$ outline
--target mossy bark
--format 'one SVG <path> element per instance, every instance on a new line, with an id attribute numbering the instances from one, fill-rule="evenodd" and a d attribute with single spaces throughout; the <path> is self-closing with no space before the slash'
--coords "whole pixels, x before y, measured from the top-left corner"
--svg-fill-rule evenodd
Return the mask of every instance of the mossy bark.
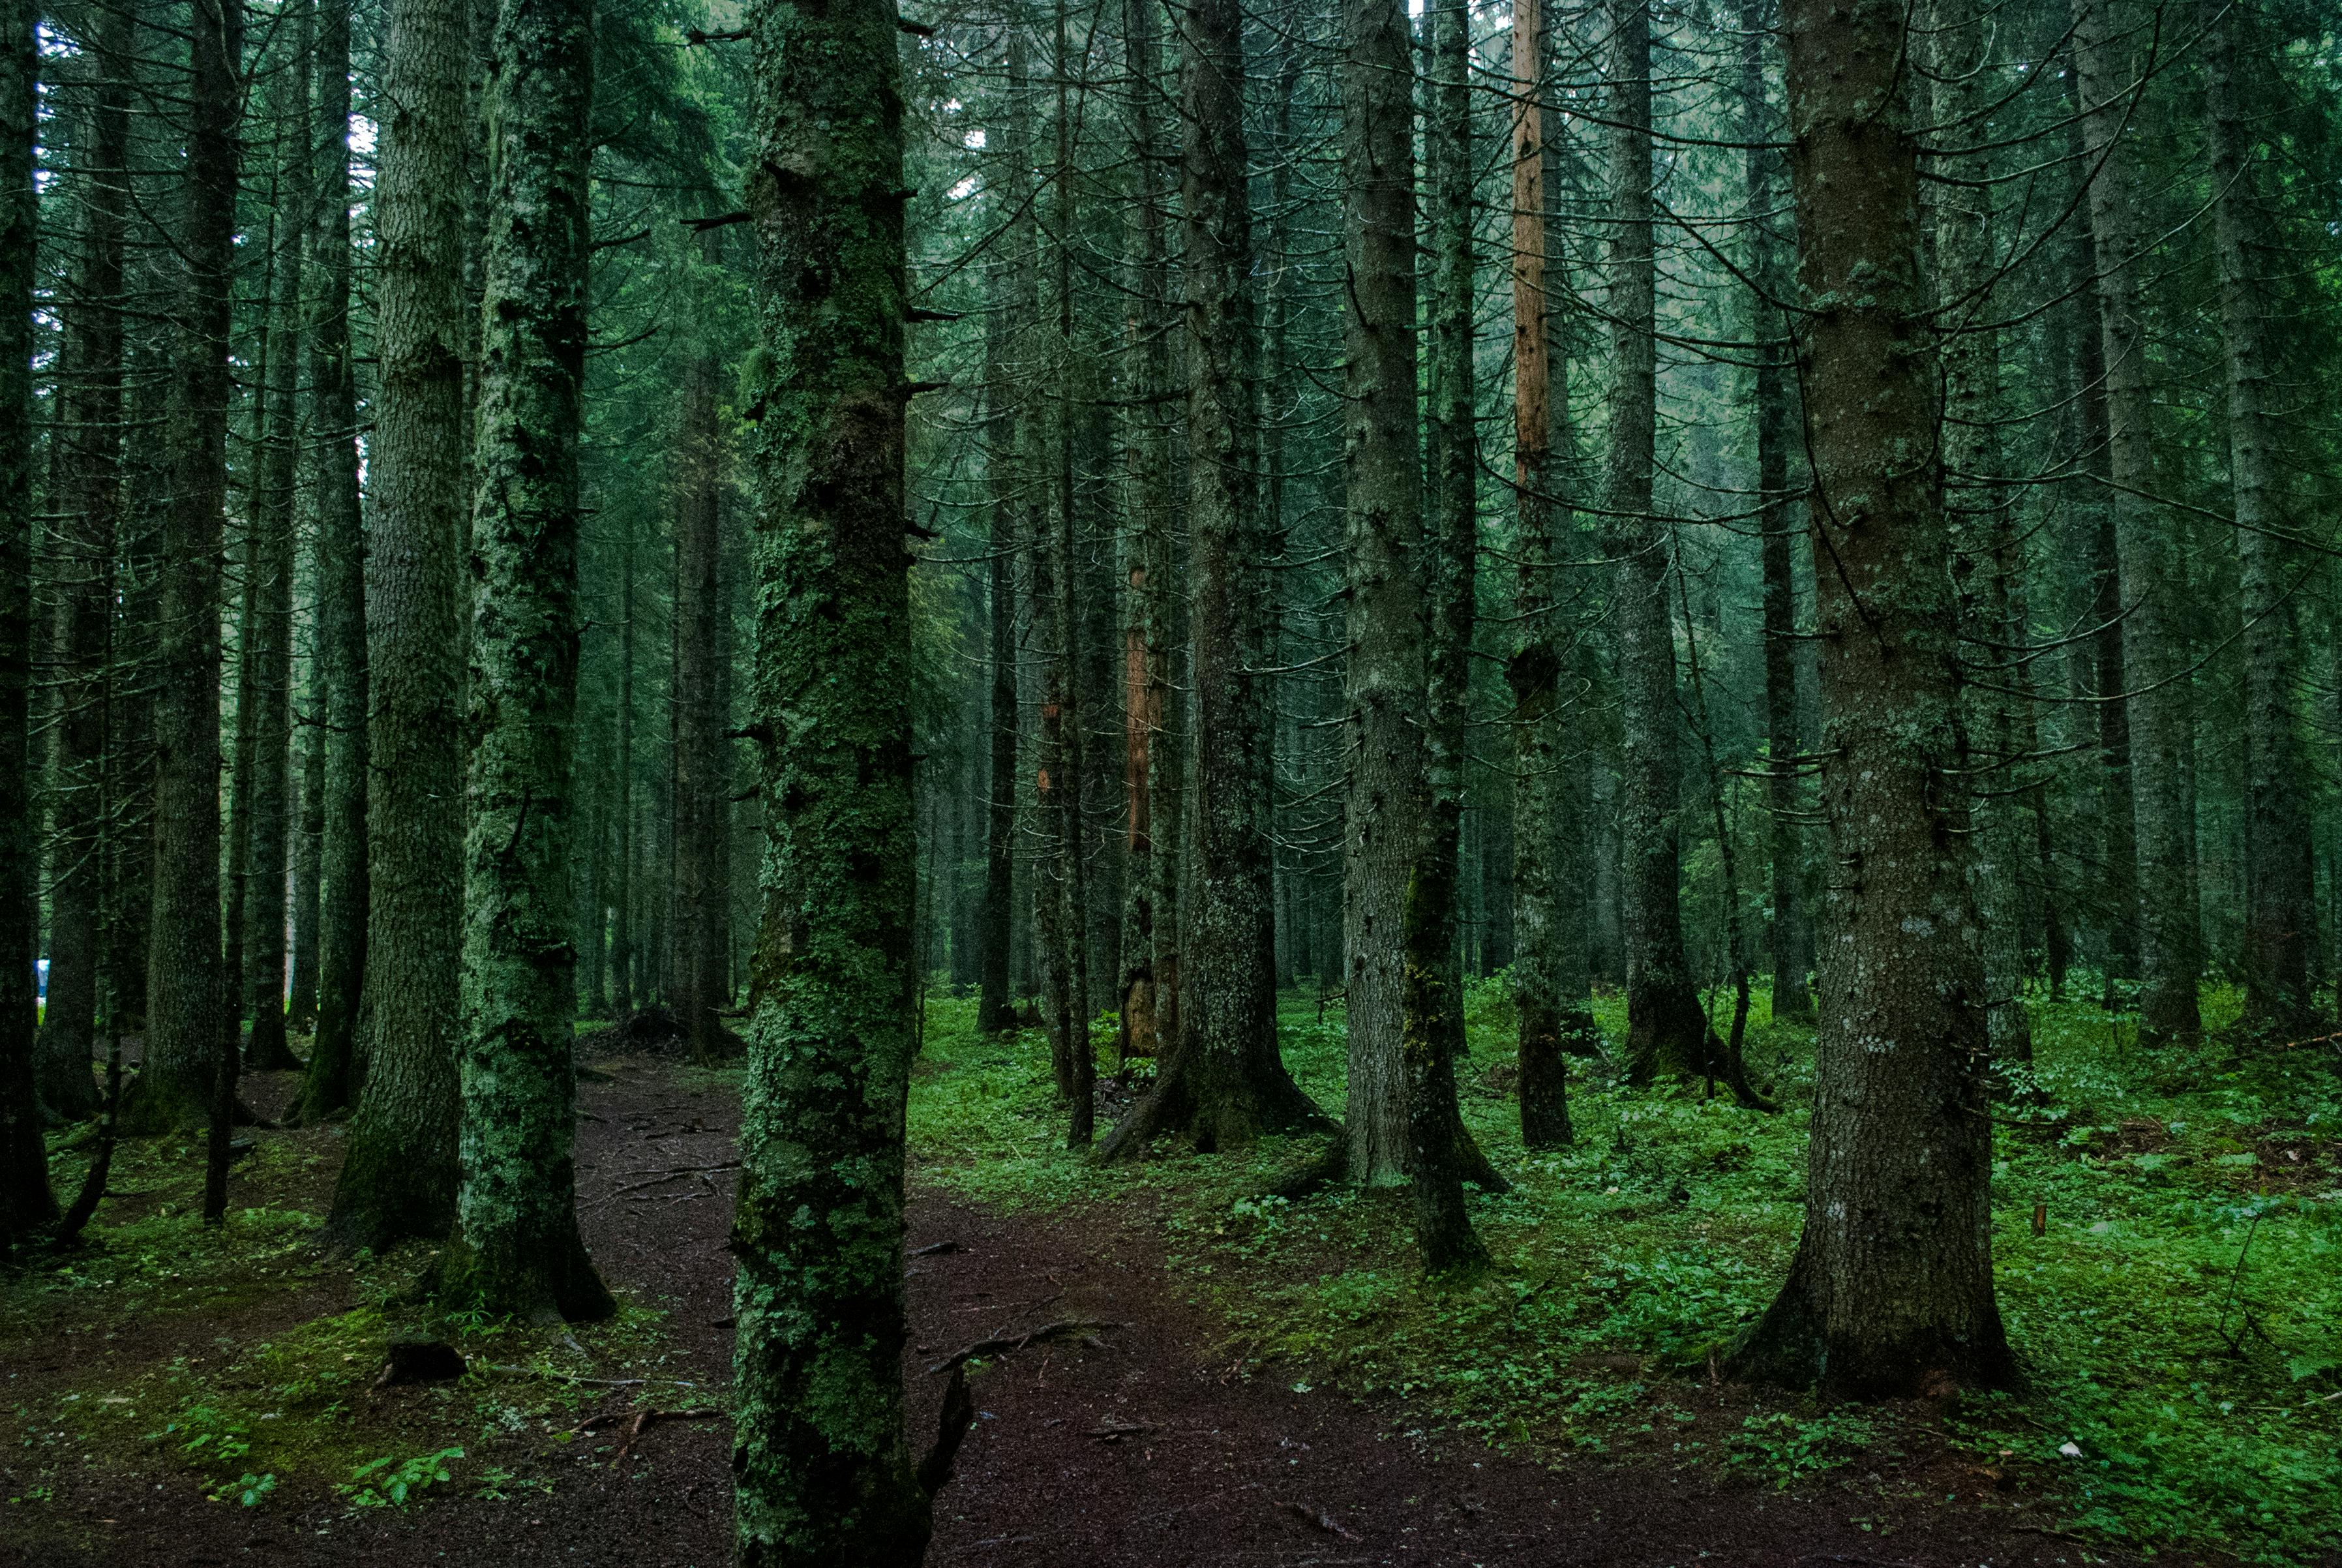
<path id="1" fill-rule="evenodd" d="M 1345 986 L 1348 1062 L 1346 1115 L 1349 1180 L 1367 1185 L 1403 1182 L 1409 1163 L 1404 1010 L 1406 904 L 1422 822 L 1424 654 L 1421 597 L 1422 497 L 1417 422 L 1416 255 L 1412 44 L 1405 7 L 1395 0 L 1347 0 L 1343 8 L 1342 118 L 1346 263 L 1354 304 L 1344 315 L 1345 350 L 1346 795 L 1344 816 Z"/>
<path id="2" fill-rule="evenodd" d="M 221 899 L 220 729 L 220 565 L 226 481 L 226 429 L 233 388 L 230 357 L 242 68 L 242 11 L 195 11 L 191 35 L 185 219 L 177 245 L 185 259 L 184 300 L 173 359 L 155 724 L 155 832 L 156 849 L 147 976 L 146 1029 L 140 1074 L 126 1093 L 120 1125 L 126 1134 L 204 1125 L 213 1094 L 214 1064 L 225 1042 Z"/>
<path id="3" fill-rule="evenodd" d="M 402 1239 L 444 1237 L 455 1213 L 458 1091 L 449 981 L 461 962 L 462 850 L 458 553 L 466 449 L 462 357 L 465 108 L 469 31 L 464 0 L 392 0 L 387 15 L 380 170 L 376 185 L 375 338 L 381 366 L 369 470 L 375 502 L 365 561 L 369 687 L 368 933 L 362 1013 L 363 1079 L 326 1230 L 342 1245 L 381 1248 Z"/>
<path id="4" fill-rule="evenodd" d="M 33 511 L 31 365 L 33 286 L 37 233 L 33 164 L 35 126 L 35 7 L 23 0 L 0 7 L 0 1253 L 53 1223 L 58 1213 L 48 1179 L 43 1128 L 35 1093 L 35 1002 L 34 981 L 38 842 L 29 765 L 32 620 L 30 566 Z"/>
<path id="5" fill-rule="evenodd" d="M 319 1005 L 306 1074 L 294 1116 L 313 1123 L 348 1109 L 354 1094 L 370 899 L 366 836 L 369 758 L 365 541 L 360 505 L 355 366 L 350 338 L 349 113 L 350 0 L 318 0 L 316 125 L 323 152 L 316 221 L 311 228 L 315 285 L 307 303 L 309 480 L 315 516 L 318 680 L 324 690 L 324 774 L 318 939 Z"/>
<path id="6" fill-rule="evenodd" d="M 1960 737 L 1957 617 L 1937 432 L 1938 366 L 1919 210 L 1919 139 L 1907 94 L 1912 24 L 1897 0 L 1788 0 L 1785 13 L 1802 297 L 1811 313 L 1801 338 L 1817 498 L 1810 513 L 1816 552 L 1834 564 L 1818 577 L 1817 611 L 1825 714 L 1823 794 L 1833 849 L 1804 1232 L 1783 1291 L 1731 1357 L 1736 1372 L 1853 1396 L 1907 1395 L 1941 1384 L 2001 1386 L 2016 1376 L 1993 1294 L 1985 983 L 1976 939 Z"/>
<path id="7" fill-rule="evenodd" d="M 601 1318 L 615 1308 L 583 1247 L 575 1203 L 575 934 L 571 862 L 578 660 L 579 434 L 587 326 L 593 13 L 590 0 L 504 0 L 490 44 L 488 183 L 472 548 L 477 572 L 468 696 L 474 743 L 467 776 L 460 1060 L 462 1120 L 455 1231 L 437 1279 L 442 1294 L 517 1317 Z"/>
<path id="8" fill-rule="evenodd" d="M 903 1248 L 906 1093 L 914 1042 L 913 648 L 905 538 L 903 93 L 895 8 L 886 0 L 837 0 L 820 7 L 758 0 L 746 12 L 756 97 L 749 205 L 757 239 L 759 335 L 772 360 L 753 455 L 759 509 L 754 542 L 757 636 L 752 714 L 768 834 L 762 922 L 751 970 L 750 1038 L 735 1228 L 737 1404 L 735 1458 L 738 1558 L 744 1568 L 917 1564 L 925 1556 L 932 1513 L 905 1437 Z"/>

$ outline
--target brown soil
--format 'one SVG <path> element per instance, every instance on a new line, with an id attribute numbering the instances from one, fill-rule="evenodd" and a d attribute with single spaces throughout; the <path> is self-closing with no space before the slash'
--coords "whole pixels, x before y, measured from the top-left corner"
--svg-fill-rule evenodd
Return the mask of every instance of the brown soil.
<path id="1" fill-rule="evenodd" d="M 1176 1292 L 1151 1214 L 1135 1205 L 1042 1216 L 985 1213 L 930 1190 L 915 1194 L 911 1246 L 957 1243 L 908 1263 L 915 1352 L 906 1363 L 914 1433 L 931 1431 L 945 1380 L 926 1370 L 966 1344 L 1071 1318 L 1120 1324 L 1001 1354 L 971 1380 L 979 1414 L 938 1507 L 931 1563 L 1078 1568 L 1107 1564 L 1649 1564 L 2047 1565 L 2105 1561 L 1966 1457 L 1906 1441 L 1909 1457 L 1787 1492 L 1652 1460 L 1544 1468 L 1430 1427 L 1404 1405 L 1293 1389 L 1297 1376 L 1229 1360 L 1216 1323 Z M 295 1321 L 351 1304 L 347 1271 L 318 1268 L 295 1287 L 213 1317 L 189 1312 L 128 1323 L 73 1299 L 35 1334 L 0 1329 L 0 1564 L 541 1564 L 715 1568 L 730 1561 L 729 1428 L 720 1420 L 657 1424 L 616 1465 L 619 1433 L 601 1431 L 565 1444 L 541 1431 L 471 1434 L 456 1481 L 407 1509 L 352 1510 L 318 1478 L 289 1483 L 255 1510 L 206 1501 L 200 1478 L 146 1452 L 69 1469 L 33 1447 L 45 1393 L 89 1383 L 94 1358 L 112 1373 L 264 1338 Z M 670 1371 L 698 1386 L 657 1394 L 658 1405 L 697 1404 L 729 1374 L 729 1174 L 698 1173 L 621 1193 L 663 1172 L 729 1161 L 736 1112 L 727 1094 L 690 1087 L 662 1063 L 611 1060 L 612 1082 L 581 1084 L 581 1199 L 587 1242 L 609 1281 L 666 1308 Z M 382 1389 L 357 1415 L 390 1444 L 467 1405 L 446 1385 Z M 493 1502 L 469 1494 L 492 1465 L 553 1486 Z M 624 1418 L 645 1401 L 628 1387 L 581 1411 Z M 333 1129 L 255 1134 L 339 1149 Z M 1713 1388 L 1684 1394 L 1724 1419 L 1733 1395 Z M 5 1501 L 34 1484 L 37 1470 L 55 1495 L 38 1503 Z M 314 1170 L 304 1173 L 302 1199 L 323 1200 Z M 257 1084 L 255 1101 L 281 1098 L 283 1085 Z"/>

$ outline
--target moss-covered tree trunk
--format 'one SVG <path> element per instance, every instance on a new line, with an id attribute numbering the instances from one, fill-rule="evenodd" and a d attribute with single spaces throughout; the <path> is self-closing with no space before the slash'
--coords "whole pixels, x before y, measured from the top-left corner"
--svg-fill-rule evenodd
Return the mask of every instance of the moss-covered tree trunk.
<path id="1" fill-rule="evenodd" d="M 34 979 L 39 832 L 34 814 L 29 749 L 32 609 L 30 571 L 33 512 L 31 366 L 33 292 L 37 223 L 33 169 L 35 122 L 35 7 L 23 0 L 0 7 L 0 1253 L 56 1219 L 35 1084 L 36 1004 Z"/>
<path id="2" fill-rule="evenodd" d="M 760 0 L 748 8 L 755 87 L 755 153 L 748 200 L 757 237 L 760 336 L 770 360 L 755 448 L 757 640 L 750 729 L 758 736 L 768 847 L 761 882 L 765 906 L 751 974 L 751 1037 L 735 1227 L 737 1413 L 735 1455 L 738 1554 L 743 1568 L 856 1563 L 907 1568 L 924 1560 L 932 1515 L 905 1433 L 903 1236 L 906 1094 L 914 1039 L 913 640 L 905 544 L 903 106 L 896 11 L 886 0 L 836 0 L 822 8 Z"/>
<path id="3" fill-rule="evenodd" d="M 311 1123 L 347 1109 L 355 1085 L 357 1034 L 365 974 L 370 896 L 367 855 L 369 711 L 365 563 L 366 545 L 360 508 L 355 373 L 350 335 L 351 253 L 349 216 L 350 0 L 317 0 L 315 130 L 321 155 L 306 327 L 310 406 L 307 447 L 314 519 L 317 680 L 323 690 L 324 765 L 318 942 L 318 1012 L 306 1074 L 295 1115 Z"/>
<path id="4" fill-rule="evenodd" d="M 226 428 L 233 389 L 229 345 L 238 175 L 243 24 L 241 5 L 192 11 L 183 225 L 177 245 L 184 259 L 183 301 L 173 356 L 167 454 L 169 498 L 165 510 L 155 728 L 155 833 L 156 850 L 148 963 L 146 1028 L 139 1076 L 126 1095 L 120 1125 L 125 1133 L 187 1127 L 205 1122 L 214 1092 L 213 1070 L 225 1043 L 221 898 L 220 584 L 226 479 Z"/>
<path id="5" fill-rule="evenodd" d="M 1937 439 L 1938 374 L 1919 208 L 1918 138 L 1907 91 L 1912 26 L 1899 0 L 1788 0 L 1784 11 L 1802 298 L 1811 312 L 1800 337 L 1817 498 L 1810 512 L 1817 556 L 1834 564 L 1818 576 L 1817 611 L 1825 714 L 1823 795 L 1835 860 L 1819 981 L 1820 1024 L 1804 1232 L 1782 1293 L 1733 1354 L 1736 1371 L 1850 1396 L 1908 1394 L 1942 1385 L 2001 1386 L 2015 1375 L 1993 1294 L 1984 979 L 1975 943 L 1958 714 L 1957 614 Z"/>
<path id="6" fill-rule="evenodd" d="M 99 914 L 118 834 L 98 804 L 115 674 L 106 655 L 122 486 L 125 246 L 128 225 L 129 52 L 135 45 L 135 21 L 125 10 L 102 17 L 92 46 L 99 75 L 85 139 L 75 147 L 75 173 L 81 177 L 76 287 L 65 315 L 60 400 L 65 411 L 56 528 L 71 556 L 58 588 L 55 680 L 58 685 L 53 797 L 50 969 L 40 1042 L 39 1094 L 50 1114 L 76 1122 L 96 1111 L 98 1095 L 91 1066 L 105 937 Z"/>
<path id="7" fill-rule="evenodd" d="M 463 856 L 458 555 L 467 448 L 462 360 L 465 111 L 469 32 L 465 0 L 393 0 L 388 8 L 375 213 L 375 338 L 381 370 L 368 470 L 375 504 L 367 539 L 366 591 L 370 713 L 369 914 L 364 1003 L 363 1078 L 327 1229 L 341 1245 L 381 1248 L 402 1238 L 444 1236 L 455 1209 L 458 1090 L 450 984 L 461 963 Z"/>
<path id="8" fill-rule="evenodd" d="M 475 738 L 467 776 L 460 1057 L 462 1125 L 455 1229 L 437 1281 L 444 1296 L 515 1317 L 593 1319 L 614 1310 L 580 1238 L 575 1203 L 573 1024 L 575 1004 L 572 851 L 578 652 L 579 438 L 587 325 L 589 114 L 594 63 L 591 0 L 504 0 L 490 43 L 488 183 L 472 540 L 478 569 L 468 691 Z"/>
<path id="9" fill-rule="evenodd" d="M 1464 1207 L 1462 1164 L 1472 1145 L 1457 1111 L 1454 1063 L 1466 1047 L 1458 934 L 1472 644 L 1476 631 L 1478 445 L 1475 418 L 1472 161 L 1469 12 L 1466 0 L 1436 0 L 1430 19 L 1433 39 L 1429 109 L 1433 205 L 1435 416 L 1443 432 L 1436 449 L 1443 465 L 1426 555 L 1429 618 L 1423 752 L 1425 804 L 1402 917 L 1404 971 L 1401 1002 L 1411 1184 L 1418 1253 L 1427 1273 L 1442 1273 L 1476 1267 L 1488 1259 Z"/>
<path id="10" fill-rule="evenodd" d="M 2266 207 L 2267 180 L 2259 146 L 2258 34 L 2248 10 L 2208 4 L 2203 6 L 2207 151 L 2210 169 L 2226 361 L 2230 484 L 2242 603 L 2247 757 L 2247 875 L 2244 963 L 2247 1012 L 2266 1026 L 2288 1034 L 2310 1032 L 2316 935 L 2314 846 L 2304 783 L 2309 778 L 2298 729 L 2295 614 L 2287 599 L 2301 564 L 2280 538 L 2286 521 L 2280 424 L 2270 405 L 2275 363 L 2267 313 L 2272 267 Z"/>
<path id="11" fill-rule="evenodd" d="M 2074 50 L 2087 165 L 2096 170 L 2088 194 L 2107 411 L 2107 508 L 2118 556 L 2131 810 L 2135 828 L 2142 1039 L 2186 1042 L 2199 1037 L 2200 930 L 2194 874 L 2192 793 L 2187 786 L 2190 735 L 2186 639 L 2177 621 L 2178 571 L 2170 527 L 2156 502 L 2153 406 L 2140 281 L 2149 241 L 2142 220 L 2132 106 L 2138 37 L 2127 0 L 2073 0 Z"/>
<path id="12" fill-rule="evenodd" d="M 1014 878 L 1019 735 L 1016 620 L 1017 427 L 1011 362 L 1015 352 L 1009 265 L 999 260 L 989 269 L 985 374 L 985 449 L 988 537 L 986 598 L 988 669 L 985 830 L 985 880 L 978 924 L 979 1029 L 997 1034 L 1016 1027 L 1010 958 L 1014 928 Z M 1007 208 L 1016 197 L 1004 193 L 999 206 Z"/>
<path id="13" fill-rule="evenodd" d="M 1101 1148 L 1106 1157 L 1134 1154 L 1157 1131 L 1185 1132 L 1205 1152 L 1240 1147 L 1258 1136 L 1323 1119 L 1282 1064 L 1276 1034 L 1269 795 L 1268 676 L 1263 674 L 1266 600 L 1256 482 L 1253 254 L 1243 109 L 1246 76 L 1236 0 L 1201 0 L 1182 14 L 1184 270 L 1187 329 L 1191 673 L 1198 746 L 1195 771 L 1191 881 L 1181 934 L 1180 1044 L 1152 1092 L 1127 1114 Z"/>
<path id="14" fill-rule="evenodd" d="M 1342 125 L 1345 247 L 1351 307 L 1345 312 L 1346 776 L 1344 817 L 1345 982 L 1348 1064 L 1346 1120 L 1349 1180 L 1364 1185 L 1401 1182 L 1409 1164 L 1403 1008 L 1405 909 L 1423 811 L 1422 705 L 1425 682 L 1421 585 L 1422 489 L 1418 460 L 1416 223 L 1412 44 L 1405 7 L 1395 0 L 1346 0 L 1343 7 Z"/>

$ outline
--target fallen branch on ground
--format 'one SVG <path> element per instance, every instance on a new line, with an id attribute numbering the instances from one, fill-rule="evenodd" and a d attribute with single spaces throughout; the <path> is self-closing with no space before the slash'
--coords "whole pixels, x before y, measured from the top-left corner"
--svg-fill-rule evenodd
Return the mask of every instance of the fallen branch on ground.
<path id="1" fill-rule="evenodd" d="M 1036 1343 L 1072 1337 L 1096 1330 L 1128 1326 L 1121 1323 L 1098 1320 L 1069 1319 L 1054 1322 L 1017 1334 L 979 1340 L 926 1369 L 932 1376 L 956 1369 L 970 1360 L 989 1357 Z"/>
<path id="2" fill-rule="evenodd" d="M 613 1461 L 613 1468 L 625 1462 L 638 1439 L 653 1425 L 666 1422 L 720 1418 L 727 1413 L 716 1407 L 704 1406 L 680 1410 L 662 1410 L 646 1407 L 638 1411 Z"/>
<path id="3" fill-rule="evenodd" d="M 1298 1502 L 1287 1502 L 1284 1507 L 1315 1527 L 1349 1542 L 1358 1543 L 1363 1541 L 1363 1537 L 1343 1526 L 1328 1513 Z"/>

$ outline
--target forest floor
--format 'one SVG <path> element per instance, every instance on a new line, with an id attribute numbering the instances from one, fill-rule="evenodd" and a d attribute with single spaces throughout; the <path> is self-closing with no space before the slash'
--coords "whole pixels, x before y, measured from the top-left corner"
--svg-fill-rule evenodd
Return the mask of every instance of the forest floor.
<path id="1" fill-rule="evenodd" d="M 1858 1568 L 2233 1560 L 2342 1563 L 2342 1094 L 2313 1063 L 2221 1070 L 2210 1048 L 2185 1086 L 2156 1088 L 2093 1009 L 2047 1014 L 2040 1126 L 2010 1130 L 1997 1237 L 2003 1305 L 2035 1375 L 2027 1395 L 1856 1412 L 1715 1383 L 1705 1354 L 1762 1303 L 1794 1237 L 1802 1119 L 1755 1117 L 1687 1093 L 1626 1094 L 1596 1071 L 1576 1086 L 1577 1149 L 1531 1159 L 1507 1140 L 1502 1067 L 1470 1074 L 1466 1112 L 1516 1190 L 1474 1204 L 1498 1264 L 1476 1285 L 1427 1291 L 1410 1269 L 1403 1193 L 1335 1192 L 1294 1204 L 1257 1195 L 1307 1151 L 1271 1145 L 1244 1161 L 1176 1154 L 1105 1172 L 1063 1152 L 1040 1043 L 976 1036 L 962 1003 L 936 1002 L 913 1094 L 912 1431 L 930 1430 L 944 1381 L 926 1370 L 966 1345 L 1069 1320 L 1104 1324 L 973 1362 L 978 1419 L 937 1510 L 933 1564 L 1849 1564 Z M 221 1232 L 198 1225 L 199 1140 L 125 1147 L 87 1248 L 0 1283 L 0 1564 L 403 1563 L 721 1564 L 729 1561 L 729 1213 L 736 1074 L 627 1055 L 581 1086 L 580 1209 L 589 1246 L 625 1304 L 618 1319 L 569 1333 L 431 1314 L 407 1297 L 424 1254 L 330 1260 L 312 1246 L 340 1154 L 338 1129 L 256 1130 Z M 1340 1017 L 1292 996 L 1283 1020 L 1288 1059 L 1320 1102 L 1339 1105 Z M 415 1331 L 452 1338 L 470 1361 L 461 1381 L 376 1387 L 389 1339 Z M 1756 1065 L 1794 1097 L 1801 1036 L 1759 1028 Z M 1483 1065 L 1505 1024 L 1487 992 L 1474 1013 Z M 265 1114 L 288 1097 L 290 1079 L 260 1077 L 251 1097 Z M 84 1156 L 65 1149 L 55 1174 L 70 1191 Z"/>

